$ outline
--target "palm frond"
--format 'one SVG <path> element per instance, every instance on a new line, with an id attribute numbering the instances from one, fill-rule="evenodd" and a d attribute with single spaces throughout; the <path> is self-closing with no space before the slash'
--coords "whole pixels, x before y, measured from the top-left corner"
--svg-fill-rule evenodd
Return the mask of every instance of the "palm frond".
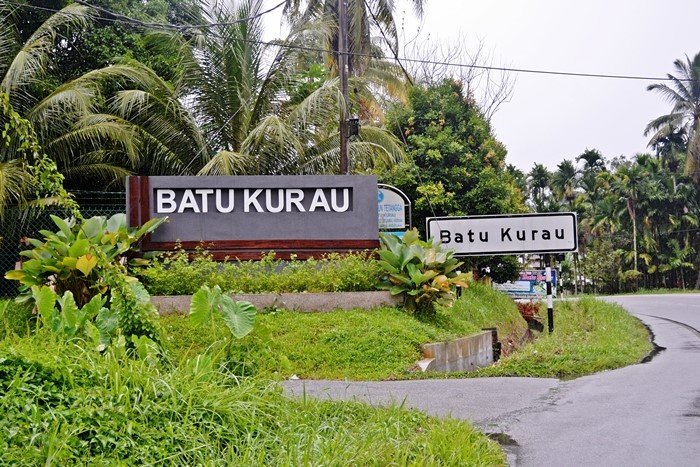
<path id="1" fill-rule="evenodd" d="M 20 203 L 29 194 L 28 189 L 31 185 L 32 178 L 28 171 L 24 161 L 19 159 L 0 162 L 0 220 L 9 206 L 16 205 Z"/>
<path id="2" fill-rule="evenodd" d="M 250 164 L 250 155 L 231 151 L 220 151 L 199 171 L 197 175 L 221 176 L 240 175 L 248 174 L 248 168 Z"/>
<path id="3" fill-rule="evenodd" d="M 26 41 L 14 57 L 10 65 L 5 68 L 0 85 L 3 92 L 13 95 L 13 91 L 36 81 L 45 71 L 47 63 L 59 33 L 71 28 L 82 30 L 86 28 L 90 22 L 89 15 L 93 10 L 85 6 L 74 3 L 65 7 L 58 12 L 50 16 Z"/>

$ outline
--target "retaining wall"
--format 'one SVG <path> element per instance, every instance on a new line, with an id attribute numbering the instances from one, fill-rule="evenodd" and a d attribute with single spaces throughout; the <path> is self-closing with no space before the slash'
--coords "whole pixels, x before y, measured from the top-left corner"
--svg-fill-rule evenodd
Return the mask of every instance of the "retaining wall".
<path id="1" fill-rule="evenodd" d="M 371 308 L 379 306 L 396 306 L 402 304 L 402 299 L 397 296 L 393 296 L 387 291 L 369 291 L 365 292 L 343 292 L 309 293 L 254 294 L 240 294 L 232 295 L 232 299 L 251 302 L 259 310 L 275 307 L 283 309 L 306 312 L 327 312 L 337 310 L 347 310 L 355 308 Z M 151 296 L 151 301 L 156 307 L 160 314 L 179 313 L 184 314 L 189 313 L 191 298 L 190 294 L 181 296 Z"/>
<path id="2" fill-rule="evenodd" d="M 485 331 L 478 334 L 461 338 L 450 342 L 433 343 L 422 345 L 423 360 L 417 363 L 423 371 L 443 371 L 447 372 L 456 371 L 466 372 L 490 365 L 494 363 L 492 331 Z"/>

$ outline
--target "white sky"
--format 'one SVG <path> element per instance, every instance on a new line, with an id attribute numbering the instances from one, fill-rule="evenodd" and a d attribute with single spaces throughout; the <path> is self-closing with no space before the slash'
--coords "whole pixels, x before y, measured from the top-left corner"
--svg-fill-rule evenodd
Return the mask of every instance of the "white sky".
<path id="1" fill-rule="evenodd" d="M 673 60 L 700 53 L 700 0 L 694 0 L 482 0 L 427 0 L 420 37 L 431 37 L 430 41 L 454 42 L 461 36 L 483 42 L 486 49 L 492 52 L 494 66 L 568 72 L 663 77 L 673 72 Z M 654 118 L 670 111 L 670 105 L 656 93 L 646 91 L 646 86 L 657 81 L 647 81 L 555 76 L 516 73 L 513 98 L 503 105 L 491 122 L 497 138 L 508 148 L 507 162 L 527 172 L 535 162 L 543 163 L 552 171 L 564 158 L 573 159 L 587 148 L 596 148 L 608 159 L 621 155 L 630 157 L 639 152 L 645 152 L 648 139 L 642 135 L 646 124 Z M 419 24 L 406 0 L 397 0 L 397 19 L 406 16 L 406 31 L 416 30 Z M 274 5 L 276 1 L 266 0 L 265 4 Z"/>

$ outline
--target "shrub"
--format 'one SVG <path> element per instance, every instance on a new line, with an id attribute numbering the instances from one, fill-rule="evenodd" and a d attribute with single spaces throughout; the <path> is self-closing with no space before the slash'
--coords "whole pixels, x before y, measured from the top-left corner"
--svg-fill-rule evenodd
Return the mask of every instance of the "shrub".
<path id="1" fill-rule="evenodd" d="M 277 260 L 274 252 L 270 252 L 259 261 L 229 261 L 218 263 L 214 261 L 206 250 L 200 249 L 192 255 L 181 249 L 163 255 L 147 267 L 134 271 L 143 281 L 150 293 L 154 295 L 187 295 L 195 293 L 202 285 L 212 288 L 218 285 L 222 290 L 237 293 L 331 292 L 365 291 L 376 289 L 376 280 L 381 270 L 372 252 L 357 252 L 346 254 L 331 253 L 323 256 L 319 259 L 298 260 L 293 258 L 287 261 Z"/>
<path id="2" fill-rule="evenodd" d="M 39 317 L 50 329 L 69 338 L 84 330 L 85 323 L 104 315 L 99 313 L 108 296 L 110 301 L 109 311 L 118 318 L 118 325 L 124 337 L 143 336 L 158 341 L 154 318 L 156 314 L 147 292 L 137 280 L 126 275 L 127 271 L 123 261 L 134 245 L 145 235 L 155 230 L 166 218 L 153 218 L 139 228 L 129 228 L 126 224 L 126 215 L 122 213 L 108 218 L 99 215 L 86 220 L 62 219 L 56 216 L 50 217 L 59 229 L 55 232 L 44 230 L 40 231 L 45 240 L 29 239 L 32 249 L 20 253 L 30 259 L 22 263 L 22 269 L 6 272 L 5 278 L 20 281 L 20 301 L 37 303 Z M 100 344 L 106 344 L 106 334 L 101 332 Z M 57 301 L 61 308 L 54 308 Z"/>
<path id="3" fill-rule="evenodd" d="M 163 218 L 152 219 L 139 228 L 128 228 L 126 224 L 126 214 L 120 213 L 109 218 L 98 216 L 77 223 L 75 218 L 63 219 L 52 215 L 51 218 L 58 228 L 56 232 L 45 230 L 40 231 L 45 240 L 27 239 L 33 248 L 19 253 L 29 259 L 23 262 L 21 270 L 13 270 L 6 273 L 4 278 L 19 281 L 21 294 L 26 298 L 31 297 L 31 286 L 51 285 L 60 296 L 67 291 L 71 291 L 78 306 L 82 307 L 95 296 L 105 292 L 108 287 L 106 276 L 108 263 L 119 263 L 122 257 L 130 251 L 133 245 L 145 235 L 153 231 L 167 219 Z"/>
<path id="4" fill-rule="evenodd" d="M 449 305 L 455 298 L 455 286 L 467 287 L 468 275 L 455 272 L 462 263 L 453 257 L 453 250 L 443 249 L 438 239 L 421 242 L 417 230 L 413 229 L 400 238 L 392 234 L 380 235 L 382 249 L 378 252 L 382 260 L 378 262 L 386 274 L 382 277 L 380 287 L 389 291 L 394 295 L 403 294 L 405 308 L 417 315 L 427 317 L 434 317 L 436 313 L 435 308 L 436 304 Z"/>

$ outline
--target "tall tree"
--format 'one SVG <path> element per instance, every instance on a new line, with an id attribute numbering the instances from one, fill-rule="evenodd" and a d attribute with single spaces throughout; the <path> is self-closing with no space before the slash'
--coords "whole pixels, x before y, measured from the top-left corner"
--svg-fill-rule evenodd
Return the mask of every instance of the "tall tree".
<path id="1" fill-rule="evenodd" d="M 685 172 L 692 176 L 696 184 L 700 184 L 700 135 L 698 131 L 700 124 L 700 52 L 691 59 L 686 56 L 685 60 L 679 59 L 674 61 L 675 74 L 667 74 L 670 84 L 660 83 L 649 85 L 647 89 L 661 94 L 672 106 L 671 112 L 652 120 L 645 129 L 645 135 L 652 134 L 652 142 L 683 128 L 687 138 L 686 159 Z"/>
<path id="2" fill-rule="evenodd" d="M 495 214 L 526 212 L 523 196 L 516 179 L 510 175 L 505 163 L 506 150 L 493 134 L 491 127 L 473 101 L 464 95 L 462 85 L 449 79 L 438 85 L 413 87 L 409 92 L 409 106 L 396 105 L 387 115 L 387 122 L 396 129 L 397 136 L 404 139 L 410 160 L 378 173 L 381 181 L 398 187 L 413 200 L 413 221 L 415 226 L 424 232 L 426 217 L 454 215 Z M 505 280 L 518 266 L 509 259 L 495 259 L 480 264 L 484 269 L 492 266 L 492 272 L 507 271 L 499 280 Z"/>
<path id="3" fill-rule="evenodd" d="M 348 67 L 351 75 L 362 75 L 367 69 L 369 58 L 379 52 L 375 44 L 372 37 L 381 37 L 393 53 L 398 53 L 398 36 L 396 22 L 394 18 L 395 4 L 394 0 L 341 0 L 347 3 L 348 42 L 347 47 L 349 55 Z M 292 22 L 301 21 L 305 22 L 314 19 L 320 19 L 333 24 L 332 33 L 328 38 L 329 50 L 333 51 L 329 64 L 337 76 L 338 36 L 340 27 L 338 6 L 340 0 L 286 0 L 285 11 Z M 411 2 L 417 15 L 422 16 L 425 0 L 412 0 Z"/>
<path id="4" fill-rule="evenodd" d="M 337 118 L 342 101 L 339 97 L 338 79 L 320 79 L 308 86 L 309 72 L 299 70 L 299 63 L 313 63 L 308 56 L 308 45 L 328 35 L 325 23 L 295 23 L 286 40 L 271 45 L 263 40 L 262 1 L 247 0 L 242 2 L 215 3 L 204 18 L 213 26 L 192 41 L 187 86 L 189 103 L 209 145 L 209 156 L 193 163 L 201 175 L 334 173 L 339 165 L 339 140 Z M 363 125 L 358 137 L 351 142 L 349 149 L 357 170 L 363 170 L 383 162 L 394 163 L 402 158 L 403 152 L 397 140 L 390 133 L 372 125 Z"/>
<path id="5" fill-rule="evenodd" d="M 559 164 L 558 163 L 557 169 L 552 176 L 552 183 L 555 192 L 561 200 L 566 201 L 571 206 L 575 197 L 580 184 L 580 172 L 572 160 L 566 159 Z"/>
<path id="6" fill-rule="evenodd" d="M 530 196 L 536 212 L 546 212 L 547 210 L 546 201 L 551 189 L 551 180 L 552 176 L 548 169 L 543 164 L 535 163 L 528 175 L 527 179 L 530 192 Z"/>

